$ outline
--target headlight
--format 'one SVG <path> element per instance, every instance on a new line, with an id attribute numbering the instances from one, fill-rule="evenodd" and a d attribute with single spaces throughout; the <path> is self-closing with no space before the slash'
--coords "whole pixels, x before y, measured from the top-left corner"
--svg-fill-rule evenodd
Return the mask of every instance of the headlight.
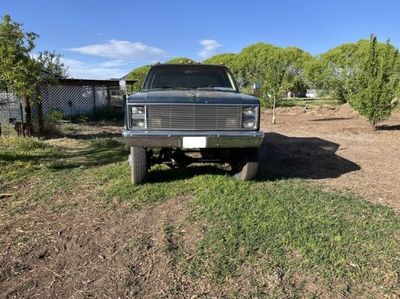
<path id="1" fill-rule="evenodd" d="M 133 106 L 131 112 L 132 110 L 132 115 L 137 114 L 144 114 L 145 112 L 145 107 L 143 106 Z"/>
<path id="2" fill-rule="evenodd" d="M 242 111 L 243 115 L 245 115 L 254 116 L 256 113 L 256 107 L 243 107 Z"/>
<path id="3" fill-rule="evenodd" d="M 257 121 L 258 113 L 256 105 L 251 107 L 243 107 L 242 110 L 242 127 L 246 129 L 256 129 L 257 127 Z"/>
<path id="4" fill-rule="evenodd" d="M 134 128 L 146 128 L 146 111 L 145 106 L 131 106 L 131 127 Z"/>
<path id="5" fill-rule="evenodd" d="M 256 124 L 254 120 L 244 120 L 243 123 L 243 128 L 255 128 L 256 126 Z"/>

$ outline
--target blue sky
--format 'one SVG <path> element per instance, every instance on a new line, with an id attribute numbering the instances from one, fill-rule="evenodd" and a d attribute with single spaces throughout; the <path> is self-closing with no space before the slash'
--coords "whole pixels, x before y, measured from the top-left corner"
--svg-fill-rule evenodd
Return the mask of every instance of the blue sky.
<path id="1" fill-rule="evenodd" d="M 33 31 L 39 34 L 36 51 L 53 50 L 63 54 L 65 63 L 69 66 L 69 74 L 74 77 L 103 79 L 122 76 L 137 66 L 158 61 L 164 61 L 177 56 L 186 56 L 198 61 L 217 53 L 238 52 L 247 45 L 258 42 L 266 42 L 281 46 L 297 46 L 316 55 L 342 43 L 356 41 L 362 38 L 368 38 L 371 33 L 376 33 L 381 41 L 390 38 L 396 47 L 400 47 L 400 1 L 392 0 L 363 0 L 298 1 L 292 0 L 270 1 L 253 0 L 241 1 L 215 0 L 187 1 L 167 0 L 140 1 L 60 0 L 0 0 L 0 15 L 7 13 L 16 21 L 23 23 L 26 31 Z"/>

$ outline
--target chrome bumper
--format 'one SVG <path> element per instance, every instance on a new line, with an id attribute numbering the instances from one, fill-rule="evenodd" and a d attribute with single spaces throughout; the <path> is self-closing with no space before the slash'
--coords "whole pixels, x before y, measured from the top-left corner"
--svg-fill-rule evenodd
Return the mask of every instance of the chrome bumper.
<path id="1" fill-rule="evenodd" d="M 143 131 L 124 130 L 122 134 L 125 143 L 129 146 L 138 147 L 159 148 L 163 147 L 170 148 L 183 148 L 183 137 L 206 137 L 206 143 L 205 148 L 250 148 L 259 147 L 265 134 L 261 131 L 232 131 L 234 132 L 227 131 L 197 131 L 193 132 L 189 131 Z"/>

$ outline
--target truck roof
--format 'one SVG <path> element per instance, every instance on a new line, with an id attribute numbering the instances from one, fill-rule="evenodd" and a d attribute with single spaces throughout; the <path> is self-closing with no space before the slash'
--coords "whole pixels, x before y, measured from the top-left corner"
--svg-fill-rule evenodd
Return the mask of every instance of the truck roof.
<path id="1" fill-rule="evenodd" d="M 152 68 L 157 67 L 172 67 L 170 66 L 177 67 L 214 67 L 227 68 L 227 66 L 219 64 L 210 64 L 192 63 L 178 63 L 170 64 L 167 63 L 163 64 L 158 64 L 152 65 Z"/>

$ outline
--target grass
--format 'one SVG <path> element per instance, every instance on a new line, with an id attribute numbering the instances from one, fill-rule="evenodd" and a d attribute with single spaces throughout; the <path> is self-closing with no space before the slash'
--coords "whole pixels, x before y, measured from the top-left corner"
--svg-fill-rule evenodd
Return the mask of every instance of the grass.
<path id="1" fill-rule="evenodd" d="M 240 182 L 229 176 L 223 171 L 214 167 L 191 167 L 178 171 L 159 166 L 152 168 L 149 174 L 150 183 L 134 187 L 129 182 L 128 150 L 118 138 L 103 138 L 78 141 L 62 139 L 50 142 L 29 138 L 8 137 L 0 139 L 0 189 L 7 191 L 14 185 L 35 184 L 35 188 L 23 200 L 30 201 L 49 201 L 59 192 L 67 193 L 86 184 L 101 200 L 126 203 L 137 210 L 149 203 L 160 202 L 178 196 L 190 196 L 193 209 L 192 225 L 197 226 L 205 225 L 203 239 L 198 243 L 196 256 L 187 265 L 194 277 L 207 276 L 217 285 L 225 283 L 227 279 L 240 280 L 243 268 L 247 266 L 269 277 L 276 277 L 289 288 L 296 286 L 299 296 L 304 295 L 313 277 L 319 287 L 335 294 L 339 293 L 349 297 L 365 296 L 398 295 L 400 291 L 399 281 L 400 263 L 398 257 L 400 250 L 400 218 L 392 209 L 372 204 L 354 196 L 324 191 L 321 186 L 299 179 L 268 181 L 268 173 L 263 173 L 257 182 Z M 257 282 L 253 281 L 254 295 L 261 296 L 263 291 Z M 167 227 L 165 234 L 173 240 L 174 228 Z M 52 209 L 56 212 L 66 209 L 61 202 Z M 289 294 L 282 291 L 266 295 L 282 297 Z M 174 251 L 173 243 L 165 250 Z"/>
<path id="2" fill-rule="evenodd" d="M 199 214 L 201 218 L 206 218 L 212 225 L 201 244 L 202 260 L 213 260 L 213 276 L 220 280 L 227 276 L 235 274 L 239 266 L 249 259 L 256 259 L 260 254 L 269 257 L 264 266 L 272 273 L 278 269 L 285 272 L 291 268 L 300 269 L 307 275 L 318 273 L 328 285 L 338 285 L 345 290 L 367 293 L 372 282 L 389 290 L 397 284 L 397 272 L 400 266 L 397 255 L 400 250 L 399 236 L 400 222 L 398 216 L 389 209 L 367 203 L 359 199 L 322 191 L 319 187 L 298 180 L 282 181 L 271 183 L 240 183 L 230 180 L 219 179 L 214 188 L 206 188 L 199 193 L 196 200 L 200 207 Z"/>
<path id="3" fill-rule="evenodd" d="M 122 201 L 128 201 L 137 207 L 143 204 L 189 193 L 194 197 L 193 202 L 196 212 L 195 223 L 207 220 L 207 231 L 199 245 L 197 258 L 193 265 L 196 275 L 210 274 L 212 279 L 221 283 L 228 277 L 236 277 L 241 266 L 250 261 L 256 265 L 261 255 L 264 260 L 261 267 L 268 273 L 282 272 L 294 277 L 300 275 L 306 278 L 313 275 L 320 278 L 320 283 L 346 294 L 362 294 L 399 291 L 397 276 L 400 269 L 398 254 L 400 250 L 400 217 L 389 208 L 369 203 L 359 198 L 323 191 L 319 186 L 299 180 L 286 180 L 271 182 L 239 182 L 215 170 L 213 174 L 196 175 L 198 170 L 187 170 L 176 177 L 177 181 L 165 182 L 156 182 L 156 177 L 170 174 L 171 170 L 153 169 L 150 175 L 155 182 L 139 187 L 129 187 L 127 165 L 118 165 L 109 175 L 116 179 L 108 179 L 103 191 L 106 198 L 117 198 Z"/>
<path id="4" fill-rule="evenodd" d="M 30 175 L 32 175 L 43 167 L 48 160 L 54 160 L 55 151 L 53 147 L 35 138 L 23 138 L 15 136 L 8 137 L 4 137 L 0 138 L 0 166 L 1 170 L 0 177 L 0 187 L 8 184 L 13 181 L 18 181 Z"/>

